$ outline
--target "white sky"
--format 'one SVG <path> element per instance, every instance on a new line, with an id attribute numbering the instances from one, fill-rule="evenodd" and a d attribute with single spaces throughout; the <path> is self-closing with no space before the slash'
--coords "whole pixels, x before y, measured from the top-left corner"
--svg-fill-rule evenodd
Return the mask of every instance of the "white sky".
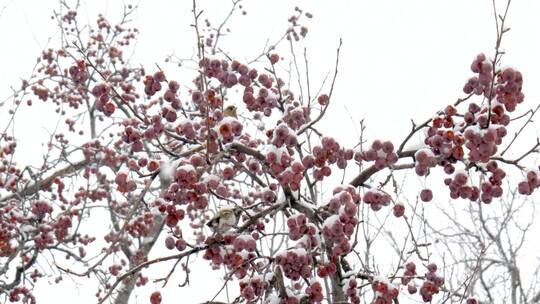
<path id="1" fill-rule="evenodd" d="M 360 119 L 365 118 L 368 138 L 401 139 L 409 131 L 411 118 L 421 122 L 457 98 L 463 96 L 462 87 L 471 74 L 469 67 L 474 56 L 480 52 L 490 55 L 494 53 L 495 28 L 491 0 L 370 0 L 302 1 L 280 0 L 267 1 L 249 0 L 243 4 L 249 14 L 234 17 L 231 24 L 232 35 L 222 40 L 224 48 L 239 58 L 251 58 L 260 52 L 267 38 L 274 40 L 287 28 L 287 19 L 296 5 L 314 14 L 314 18 L 307 21 L 309 33 L 304 43 L 308 52 L 312 88 L 318 88 L 325 75 L 333 69 L 339 37 L 343 39 L 342 55 L 333 103 L 326 119 L 319 128 L 348 146 L 356 141 L 354 129 Z M 37 57 L 56 31 L 50 12 L 59 7 L 56 0 L 0 0 L 0 99 L 10 94 L 9 85 L 20 86 L 20 77 L 27 77 Z M 134 20 L 141 31 L 134 60 L 153 70 L 153 64 L 158 63 L 166 70 L 174 70 L 176 66 L 163 63 L 164 58 L 174 50 L 178 56 L 191 57 L 194 37 L 189 25 L 191 21 L 191 0 L 140 0 L 140 8 Z M 535 106 L 540 100 L 540 20 L 540 0 L 521 0 L 512 2 L 507 23 L 511 30 L 504 38 L 503 47 L 508 53 L 503 59 L 503 63 L 514 66 L 524 74 L 525 103 L 518 112 Z M 49 114 L 31 109 L 24 111 L 28 118 L 18 120 L 16 130 L 21 137 L 20 152 L 31 160 L 51 127 Z M 174 298 L 175 302 L 194 303 L 198 300 L 206 300 L 209 292 L 210 268 L 204 264 L 193 276 L 190 289 L 163 291 L 164 299 Z M 76 297 L 78 304 L 94 303 L 95 287 L 85 288 L 80 285 L 80 289 L 54 287 L 39 295 L 41 303 L 71 303 Z M 91 0 L 84 7 L 88 20 L 93 23 L 97 12 L 103 12 L 113 24 L 120 15 L 123 1 Z M 229 8 L 229 1 L 207 1 L 198 4 L 211 17 L 216 15 L 219 21 Z M 147 292 L 153 291 L 151 286 L 143 291 L 139 300 L 133 299 L 133 303 L 147 303 Z"/>

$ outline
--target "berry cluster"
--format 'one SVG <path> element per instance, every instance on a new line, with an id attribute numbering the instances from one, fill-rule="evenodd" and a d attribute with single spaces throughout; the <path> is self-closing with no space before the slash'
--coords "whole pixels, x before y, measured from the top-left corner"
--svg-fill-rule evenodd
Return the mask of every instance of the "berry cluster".
<path id="1" fill-rule="evenodd" d="M 324 298 L 321 285 L 319 281 L 315 281 L 311 283 L 310 284 L 310 285 L 306 287 L 305 292 L 307 294 L 309 303 L 320 303 L 323 299 Z"/>
<path id="2" fill-rule="evenodd" d="M 307 36 L 308 29 L 307 27 L 300 24 L 299 22 L 301 15 L 302 17 L 303 10 L 298 7 L 295 7 L 295 11 L 298 14 L 290 16 L 288 20 L 290 24 L 288 30 L 287 29 L 286 39 L 289 40 L 295 39 L 294 40 L 299 42 L 300 38 L 305 38 L 306 34 Z M 314 16 L 310 13 L 305 11 L 304 15 L 308 18 L 312 18 Z"/>
<path id="3" fill-rule="evenodd" d="M 306 123 L 308 122 L 309 118 L 309 112 L 310 112 L 308 107 L 302 107 L 299 105 L 295 106 L 295 104 L 289 104 L 286 108 L 282 119 L 291 129 L 297 130 Z"/>
<path id="4" fill-rule="evenodd" d="M 424 143 L 429 146 L 431 150 L 437 158 L 440 165 L 445 166 L 449 164 L 456 163 L 457 160 L 461 160 L 464 155 L 463 145 L 465 141 L 463 137 L 460 133 L 454 132 L 454 121 L 453 117 L 456 113 L 455 108 L 451 107 L 447 107 L 444 115 L 435 117 L 432 121 L 432 125 L 428 128 L 426 137 Z M 449 169 L 445 168 L 445 171 L 451 170 L 452 166 L 449 166 Z"/>
<path id="5" fill-rule="evenodd" d="M 270 89 L 272 86 L 273 80 L 271 76 L 267 74 L 259 74 L 258 79 L 257 79 L 260 84 L 267 89 Z M 261 95 L 261 91 L 259 91 L 259 95 Z"/>
<path id="6" fill-rule="evenodd" d="M 273 145 L 267 146 L 266 159 L 267 165 L 268 163 L 270 173 L 275 176 L 281 185 L 290 187 L 293 190 L 299 190 L 301 182 L 304 176 L 304 166 L 298 161 L 293 161 L 292 157 L 285 148 L 278 148 Z"/>
<path id="7" fill-rule="evenodd" d="M 221 84 L 227 88 L 230 88 L 234 86 L 238 83 L 238 78 L 231 68 L 229 68 L 229 62 L 225 60 L 214 59 L 204 58 L 199 62 L 199 66 L 201 67 L 204 74 L 208 77 L 217 79 Z"/>
<path id="8" fill-rule="evenodd" d="M 122 135 L 122 140 L 126 143 L 131 144 L 131 148 L 133 152 L 138 152 L 142 151 L 144 147 L 141 140 L 142 139 L 140 131 L 136 128 L 132 126 L 127 126 L 124 131 Z"/>
<path id="9" fill-rule="evenodd" d="M 425 275 L 425 280 L 422 285 L 420 289 L 420 294 L 424 302 L 431 302 L 434 294 L 438 294 L 440 290 L 444 283 L 444 279 L 436 274 L 437 268 L 437 264 L 432 263 L 427 266 L 428 271 Z"/>
<path id="10" fill-rule="evenodd" d="M 168 87 L 164 94 L 163 95 L 163 99 L 167 102 L 169 102 L 172 108 L 176 110 L 180 109 L 182 107 L 180 99 L 177 96 L 178 91 L 180 87 L 179 83 L 174 80 L 172 80 L 168 82 Z"/>
<path id="11" fill-rule="evenodd" d="M 429 172 L 430 168 L 436 167 L 438 163 L 436 158 L 432 151 L 427 149 L 419 149 L 415 154 L 415 171 L 417 175 L 422 176 L 426 176 Z"/>
<path id="12" fill-rule="evenodd" d="M 483 129 L 476 127 L 468 127 L 463 134 L 466 141 L 465 146 L 470 150 L 469 152 L 468 159 L 473 162 L 488 162 L 491 156 L 493 156 L 497 151 L 497 146 L 502 142 L 502 138 L 506 135 L 506 130 L 504 126 L 491 125 L 487 128 Z"/>
<path id="13" fill-rule="evenodd" d="M 264 278 L 258 275 L 252 277 L 248 279 L 243 279 L 239 281 L 240 288 L 240 292 L 242 297 L 251 302 L 256 298 L 262 296 L 269 285 L 268 281 L 272 277 L 271 273 Z"/>
<path id="14" fill-rule="evenodd" d="M 9 293 L 9 301 L 12 302 L 17 302 L 22 300 L 24 303 L 33 304 L 37 304 L 36 300 L 34 296 L 28 288 L 23 286 L 19 286 L 21 287 L 16 287 L 12 289 Z"/>
<path id="15" fill-rule="evenodd" d="M 491 61 L 483 53 L 479 53 L 475 58 L 471 65 L 471 69 L 473 73 L 477 73 L 479 76 L 474 76 L 470 78 L 464 86 L 463 91 L 467 94 L 473 93 L 477 95 L 483 95 L 491 99 L 491 86 L 493 79 L 493 65 Z"/>
<path id="16" fill-rule="evenodd" d="M 52 207 L 48 202 L 44 201 L 37 201 L 31 204 L 31 211 L 38 219 L 42 219 L 46 214 L 50 214 L 54 211 Z"/>
<path id="17" fill-rule="evenodd" d="M 476 201 L 479 197 L 480 193 L 478 187 L 474 186 L 468 186 L 467 184 L 468 180 L 468 176 L 466 172 L 460 171 L 455 174 L 452 178 L 445 178 L 444 183 L 450 188 L 450 197 L 453 199 L 461 198 L 464 199 L 468 199 L 472 201 Z"/>
<path id="18" fill-rule="evenodd" d="M 87 81 L 89 77 L 85 61 L 81 60 L 79 60 L 73 65 L 69 68 L 69 74 L 74 82 L 74 83 L 78 85 L 83 84 Z"/>
<path id="19" fill-rule="evenodd" d="M 255 251 L 257 247 L 255 239 L 250 235 L 238 235 L 234 240 L 233 245 L 234 249 L 236 252 L 240 252 L 243 250 L 245 250 L 249 252 L 253 252 Z"/>
<path id="20" fill-rule="evenodd" d="M 482 182 L 480 189 L 482 192 L 480 197 L 481 201 L 485 203 L 489 203 L 492 201 L 493 197 L 498 198 L 502 196 L 503 192 L 502 185 L 502 181 L 506 175 L 505 171 L 497 165 L 497 161 L 490 161 L 486 166 L 486 168 L 491 175 L 490 176 L 487 181 Z"/>
<path id="21" fill-rule="evenodd" d="M 332 254 L 332 258 L 337 258 L 341 255 L 349 253 L 351 249 L 351 245 L 349 240 L 358 222 L 357 213 L 358 207 L 357 205 L 360 199 L 360 198 L 355 189 L 349 186 L 345 187 L 340 186 L 335 188 L 333 192 L 334 195 L 328 204 L 328 212 L 335 213 L 324 220 L 322 231 L 323 235 L 329 244 L 333 245 Z"/>
<path id="22" fill-rule="evenodd" d="M 144 132 L 144 139 L 149 140 L 150 140 L 157 137 L 164 132 L 165 128 L 165 127 L 162 122 L 161 117 L 162 116 L 157 115 L 153 115 L 150 119 L 150 123 L 147 127 L 147 128 Z M 164 114 L 166 119 L 176 120 L 176 113 L 173 109 L 169 109 L 166 107 L 164 107 Z"/>
<path id="23" fill-rule="evenodd" d="M 243 95 L 243 101 L 245 104 L 247 109 L 252 112 L 255 111 L 262 112 L 266 116 L 270 116 L 274 108 L 278 106 L 278 101 L 273 91 L 269 90 L 265 87 L 259 88 L 257 95 L 256 96 L 252 86 L 250 86 L 245 88 Z M 269 77 L 260 75 L 259 78 L 259 82 L 264 81 L 266 85 L 271 85 L 271 81 Z"/>
<path id="24" fill-rule="evenodd" d="M 196 169 L 190 164 L 180 165 L 176 170 L 175 175 L 175 180 L 181 188 L 182 187 L 186 187 L 190 186 L 194 184 L 198 181 L 198 174 Z"/>
<path id="25" fill-rule="evenodd" d="M 32 92 L 41 100 L 45 101 L 49 98 L 50 94 L 49 90 L 47 88 L 40 85 L 33 85 L 31 88 Z"/>
<path id="26" fill-rule="evenodd" d="M 205 242 L 208 246 L 203 256 L 203 258 L 212 262 L 214 268 L 219 268 L 220 265 L 224 265 L 229 269 L 233 271 L 235 276 L 240 279 L 244 278 L 247 274 L 249 266 L 247 262 L 256 256 L 254 252 L 239 252 L 235 250 L 234 240 L 238 237 L 233 234 L 227 234 L 226 236 L 218 235 L 206 238 Z"/>
<path id="27" fill-rule="evenodd" d="M 126 224 L 125 229 L 132 237 L 148 237 L 151 232 L 150 228 L 154 224 L 154 220 L 153 216 L 151 212 L 145 212 L 134 219 L 130 221 Z"/>
<path id="28" fill-rule="evenodd" d="M 316 167 L 313 171 L 313 178 L 316 180 L 322 180 L 326 177 L 330 176 L 332 172 L 331 168 L 329 166 L 335 163 L 339 169 L 343 169 L 347 166 L 347 162 L 353 158 L 354 154 L 353 150 L 344 148 L 334 139 L 330 137 L 323 137 L 321 140 L 321 145 L 314 146 L 312 152 L 313 155 L 306 155 L 302 160 L 302 162 L 306 168 L 310 169 L 311 168 Z"/>
<path id="29" fill-rule="evenodd" d="M 163 106 L 161 110 L 161 116 L 168 122 L 173 123 L 177 118 L 176 110 L 170 106 Z M 146 136 L 145 137 L 146 139 Z"/>
<path id="30" fill-rule="evenodd" d="M 257 71 L 254 69 L 249 69 L 249 67 L 235 60 L 233 60 L 231 64 L 231 69 L 239 74 L 238 83 L 243 86 L 245 87 L 249 87 L 254 79 L 256 79 L 258 75 Z"/>
<path id="31" fill-rule="evenodd" d="M 378 190 L 368 190 L 365 194 L 364 193 L 363 202 L 369 205 L 370 205 L 371 209 L 375 211 L 376 211 L 380 210 L 383 206 L 387 206 L 390 204 L 391 200 L 391 196 L 388 194 Z"/>
<path id="32" fill-rule="evenodd" d="M 184 251 L 187 247 L 187 243 L 184 239 L 180 238 L 175 241 L 175 248 L 179 251 Z"/>
<path id="33" fill-rule="evenodd" d="M 372 288 L 375 292 L 375 300 L 372 302 L 375 304 L 389 304 L 393 303 L 393 300 L 397 298 L 399 294 L 399 291 L 397 287 L 393 285 L 385 279 L 381 278 L 374 278 L 372 284 Z"/>
<path id="34" fill-rule="evenodd" d="M 114 112 L 116 107 L 114 103 L 110 99 L 111 89 L 110 85 L 105 83 L 101 83 L 94 86 L 91 91 L 92 95 L 97 98 L 95 105 L 96 109 L 102 112 L 107 116 L 111 116 Z"/>
<path id="35" fill-rule="evenodd" d="M 243 126 L 238 120 L 232 117 L 225 117 L 220 123 L 217 127 L 217 130 L 216 130 L 221 137 L 223 143 L 227 143 L 232 142 L 235 136 L 239 136 L 242 134 Z"/>
<path id="36" fill-rule="evenodd" d="M 128 180 L 128 178 L 127 173 L 123 172 L 118 172 L 115 178 L 115 182 L 117 186 L 117 190 L 120 192 L 124 193 L 133 191 L 137 188 L 136 183 L 132 180 Z"/>
<path id="37" fill-rule="evenodd" d="M 196 130 L 200 129 L 200 124 L 196 122 L 194 122 L 190 120 L 184 120 L 179 123 L 175 129 L 175 130 L 178 135 L 185 136 L 187 139 L 192 140 L 196 139 L 197 134 Z"/>
<path id="38" fill-rule="evenodd" d="M 505 68 L 498 73 L 497 84 L 495 88 L 495 92 L 497 97 L 497 101 L 505 105 L 505 109 L 509 112 L 513 112 L 518 104 L 524 101 L 524 95 L 521 91 L 523 82 L 522 74 L 518 71 L 509 67 Z"/>
<path id="39" fill-rule="evenodd" d="M 414 262 L 408 262 L 405 266 L 405 270 L 401 279 L 401 283 L 404 285 L 406 285 L 410 283 L 414 276 L 416 276 L 416 266 Z"/>
<path id="40" fill-rule="evenodd" d="M 275 261 L 282 269 L 285 276 L 293 281 L 296 281 L 301 278 L 309 278 L 311 275 L 311 266 L 312 258 L 310 254 L 303 248 L 297 248 L 299 249 L 288 250 L 280 253 L 276 255 Z"/>
<path id="41" fill-rule="evenodd" d="M 316 248 L 319 244 L 319 240 L 317 236 L 318 232 L 317 227 L 313 224 L 307 222 L 307 217 L 303 214 L 297 214 L 292 216 L 287 219 L 287 224 L 289 231 L 289 238 L 294 241 L 300 240 L 297 246 L 309 250 Z"/>
<path id="42" fill-rule="evenodd" d="M 143 83 L 145 86 L 144 91 L 148 96 L 152 96 L 159 92 L 162 88 L 161 82 L 165 82 L 165 74 L 161 71 L 157 71 L 159 72 L 154 73 L 154 75 L 147 75 L 143 81 Z"/>
<path id="43" fill-rule="evenodd" d="M 297 139 L 296 135 L 294 131 L 290 129 L 288 125 L 281 123 L 270 133 L 270 131 L 268 134 L 272 144 L 277 147 L 281 147 L 285 146 L 291 148 L 297 145 Z"/>
<path id="44" fill-rule="evenodd" d="M 394 151 L 394 145 L 389 141 L 383 142 L 379 140 L 374 140 L 369 150 L 365 151 L 362 155 L 361 158 L 366 161 L 375 161 L 374 165 L 378 170 L 382 169 L 387 166 L 395 164 L 398 160 L 398 155 Z"/>
<path id="45" fill-rule="evenodd" d="M 345 280 L 343 288 L 346 295 L 349 299 L 351 304 L 359 304 L 360 302 L 360 298 L 358 290 L 358 284 L 355 278 L 351 276 L 351 278 Z"/>
<path id="46" fill-rule="evenodd" d="M 72 218 L 70 215 L 66 214 L 59 217 L 58 216 L 57 222 L 53 224 L 54 230 L 54 235 L 58 241 L 62 241 L 65 240 L 68 235 L 69 231 L 69 230 L 72 226 Z"/>
<path id="47" fill-rule="evenodd" d="M 177 206 L 170 204 L 169 205 L 161 204 L 158 208 L 159 212 L 166 213 L 165 222 L 165 223 L 168 227 L 175 228 L 179 221 L 182 221 L 185 216 L 185 212 L 183 209 L 177 208 Z M 157 204 L 160 201 L 156 201 Z"/>
<path id="48" fill-rule="evenodd" d="M 327 276 L 335 274 L 337 270 L 337 265 L 332 262 L 331 262 L 324 264 L 320 264 L 317 268 L 317 275 L 322 278 L 326 277 Z"/>
<path id="49" fill-rule="evenodd" d="M 278 174 L 277 178 L 281 185 L 288 185 L 291 190 L 295 191 L 300 189 L 301 182 L 304 177 L 303 173 L 304 171 L 304 167 L 300 161 L 294 161 L 289 168 L 288 168 L 279 175 Z"/>
<path id="50" fill-rule="evenodd" d="M 528 171 L 526 175 L 526 180 L 522 181 L 518 184 L 518 192 L 523 195 L 531 195 L 536 188 L 540 187 L 540 180 L 539 178 L 540 172 L 536 171 Z"/>

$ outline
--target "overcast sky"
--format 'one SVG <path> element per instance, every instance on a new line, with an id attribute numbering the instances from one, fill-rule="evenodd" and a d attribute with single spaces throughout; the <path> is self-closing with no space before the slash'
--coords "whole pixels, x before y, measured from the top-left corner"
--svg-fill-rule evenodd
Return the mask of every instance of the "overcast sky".
<path id="1" fill-rule="evenodd" d="M 275 40 L 287 28 L 287 20 L 296 5 L 314 14 L 314 18 L 305 22 L 310 31 L 304 44 L 307 50 L 312 86 L 318 88 L 326 74 L 332 71 L 339 39 L 343 40 L 342 54 L 333 103 L 321 130 L 348 145 L 357 141 L 354 129 L 360 119 L 365 118 L 368 138 L 401 139 L 410 129 L 410 118 L 420 122 L 463 95 L 462 86 L 472 74 L 469 68 L 473 58 L 481 51 L 491 56 L 494 52 L 495 26 L 491 0 L 336 0 L 332 1 L 312 0 L 301 1 L 283 0 L 264 1 L 246 0 L 244 4 L 247 16 L 236 15 L 231 22 L 232 33 L 223 40 L 223 47 L 237 58 L 251 58 L 262 50 L 266 39 Z M 10 94 L 9 85 L 20 86 L 20 79 L 29 75 L 37 57 L 57 32 L 50 13 L 59 7 L 56 0 L 0 0 L 0 101 Z M 173 52 L 182 57 L 191 57 L 193 50 L 194 35 L 189 25 L 192 21 L 190 13 L 191 0 L 140 0 L 138 12 L 133 21 L 141 31 L 134 60 L 148 67 L 158 63 L 166 70 L 178 69 L 173 65 L 163 63 L 164 58 Z M 536 0 L 521 0 L 512 2 L 507 23 L 511 30 L 504 39 L 502 48 L 507 52 L 503 59 L 503 64 L 513 66 L 523 72 L 525 103 L 520 112 L 537 104 L 540 98 L 540 1 Z M 20 153 L 33 157 L 32 151 L 40 147 L 39 137 L 51 130 L 46 117 L 29 109 L 27 119 L 18 121 L 22 140 Z M 93 23 L 98 12 L 103 12 L 113 24 L 121 16 L 123 1 L 91 0 L 83 6 L 83 19 Z M 71 299 L 76 298 L 80 304 L 93 303 L 94 286 L 86 290 L 82 286 L 40 295 L 40 303 L 72 303 Z M 189 304 L 207 298 L 208 276 L 201 272 L 194 275 L 191 288 L 182 290 L 182 300 Z M 199 5 L 212 20 L 221 20 L 228 9 L 230 1 L 201 1 Z M 132 303 L 147 303 L 146 292 L 154 290 L 151 283 L 139 300 Z M 173 289 L 164 293 L 164 298 L 180 294 Z M 205 265 L 199 271 L 209 271 L 209 266 Z M 499 3 L 502 10 L 504 1 Z"/>

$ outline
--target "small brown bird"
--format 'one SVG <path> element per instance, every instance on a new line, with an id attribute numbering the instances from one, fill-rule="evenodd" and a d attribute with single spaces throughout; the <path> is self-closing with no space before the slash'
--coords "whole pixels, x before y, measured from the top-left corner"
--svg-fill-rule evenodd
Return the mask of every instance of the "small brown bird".
<path id="1" fill-rule="evenodd" d="M 228 207 L 224 207 L 218 211 L 215 215 L 206 225 L 211 228 L 213 232 L 218 234 L 222 234 L 226 232 L 237 225 L 239 221 L 242 211 L 240 208 Z"/>
<path id="2" fill-rule="evenodd" d="M 224 117 L 231 117 L 238 118 L 237 115 L 237 107 L 233 105 L 230 105 L 226 107 L 223 112 Z"/>

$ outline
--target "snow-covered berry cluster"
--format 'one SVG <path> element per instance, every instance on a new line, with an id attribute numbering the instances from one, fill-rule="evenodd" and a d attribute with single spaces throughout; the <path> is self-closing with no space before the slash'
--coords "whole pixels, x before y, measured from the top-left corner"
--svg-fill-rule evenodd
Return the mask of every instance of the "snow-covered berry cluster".
<path id="1" fill-rule="evenodd" d="M 242 134 L 243 126 L 236 118 L 232 117 L 226 117 L 221 120 L 216 128 L 216 130 L 221 138 L 223 143 L 228 143 L 232 142 L 234 138 Z"/>
<path id="2" fill-rule="evenodd" d="M 416 276 L 416 266 L 414 262 L 408 262 L 405 266 L 405 270 L 401 279 L 401 283 L 404 285 L 406 285 L 410 283 L 414 276 Z"/>
<path id="3" fill-rule="evenodd" d="M 197 130 L 201 129 L 200 128 L 200 124 L 187 119 L 185 120 L 181 120 L 176 127 L 175 130 L 176 133 L 181 136 L 185 136 L 187 139 L 192 140 L 196 139 L 197 134 Z"/>
<path id="4" fill-rule="evenodd" d="M 289 238 L 294 241 L 298 241 L 297 247 L 304 248 L 308 250 L 312 250 L 318 246 L 320 242 L 318 236 L 318 230 L 316 226 L 312 223 L 308 223 L 306 215 L 300 213 L 293 215 L 287 219 L 287 224 L 289 231 Z"/>
<path id="5" fill-rule="evenodd" d="M 360 197 L 352 186 L 337 186 L 333 192 L 334 194 L 327 206 L 328 206 L 328 210 L 332 215 L 325 219 L 322 230 L 323 235 L 328 243 L 332 246 L 332 258 L 336 258 L 341 255 L 349 253 L 351 249 L 350 238 L 353 233 L 358 221 L 357 213 Z"/>
<path id="6" fill-rule="evenodd" d="M 323 137 L 321 140 L 321 144 L 314 147 L 313 146 L 312 155 L 307 155 L 303 158 L 302 162 L 306 168 L 310 169 L 316 167 L 313 171 L 313 178 L 316 180 L 322 180 L 326 177 L 330 176 L 332 172 L 330 165 L 337 164 L 339 169 L 343 169 L 347 166 L 347 162 L 353 158 L 355 152 L 351 149 L 342 148 L 339 143 L 334 139 L 330 137 Z"/>
<path id="7" fill-rule="evenodd" d="M 294 147 L 297 143 L 297 137 L 295 133 L 287 124 L 281 123 L 274 128 L 273 132 L 269 133 L 270 140 L 273 145 L 279 148 L 285 146 L 290 148 Z"/>
<path id="8" fill-rule="evenodd" d="M 305 292 L 308 297 L 307 299 L 309 302 L 307 303 L 320 303 L 323 299 L 324 298 L 321 284 L 317 281 L 313 281 L 309 284 L 310 285 L 306 287 Z"/>
<path id="9" fill-rule="evenodd" d="M 302 163 L 298 161 L 293 161 L 293 158 L 285 148 L 278 148 L 273 145 L 267 146 L 266 159 L 271 174 L 276 177 L 281 185 L 290 187 L 291 190 L 297 190 L 300 188 L 300 184 L 304 176 L 304 167 Z"/>
<path id="10" fill-rule="evenodd" d="M 142 151 L 144 147 L 141 140 L 142 138 L 140 130 L 133 126 L 129 125 L 127 126 L 126 126 L 122 135 L 122 140 L 126 143 L 131 145 L 131 148 L 133 152 L 138 152 Z"/>
<path id="11" fill-rule="evenodd" d="M 208 247 L 203 254 L 203 258 L 212 262 L 212 266 L 216 269 L 223 265 L 234 273 L 235 276 L 240 279 L 244 278 L 247 274 L 250 266 L 247 262 L 256 256 L 255 252 L 245 250 L 248 245 L 249 238 L 242 239 L 245 246 L 240 246 L 244 249 L 241 251 L 237 251 L 234 247 L 238 248 L 240 245 L 234 245 L 237 235 L 233 234 L 227 234 L 225 235 L 220 235 L 209 237 L 205 240 L 205 243 Z"/>
<path id="12" fill-rule="evenodd" d="M 270 284 L 269 283 L 273 277 L 273 273 L 269 273 L 265 275 L 256 275 L 252 277 L 248 278 L 244 278 L 239 281 L 240 289 L 240 293 L 243 298 L 250 302 L 264 295 L 264 293 Z"/>
<path id="13" fill-rule="evenodd" d="M 144 91 L 148 96 L 152 96 L 162 89 L 161 81 L 162 82 L 166 81 L 165 80 L 165 76 L 163 72 L 161 71 L 157 71 L 159 72 L 154 73 L 154 75 L 147 75 L 143 81 L 143 83 L 145 86 Z"/>
<path id="14" fill-rule="evenodd" d="M 420 289 L 420 294 L 424 302 L 431 302 L 434 294 L 438 294 L 440 290 L 444 283 L 444 279 L 437 275 L 437 264 L 432 263 L 427 266 L 427 272 L 425 275 L 425 279 Z"/>
<path id="15" fill-rule="evenodd" d="M 349 299 L 351 304 L 359 304 L 360 302 L 360 295 L 359 293 L 357 279 L 356 281 L 355 277 L 351 277 L 349 278 L 344 280 L 343 289 L 345 293 L 345 294 Z"/>
<path id="16" fill-rule="evenodd" d="M 116 107 L 114 103 L 110 100 L 111 88 L 109 84 L 105 83 L 101 83 L 94 86 L 91 91 L 92 95 L 97 98 L 95 104 L 96 109 L 102 112 L 107 116 L 111 116 L 114 112 Z"/>
<path id="17" fill-rule="evenodd" d="M 272 110 L 278 106 L 278 101 L 274 91 L 267 89 L 272 85 L 271 78 L 264 74 L 258 77 L 259 82 L 263 81 L 265 87 L 258 88 L 258 92 L 256 95 L 253 87 L 249 86 L 245 88 L 243 96 L 243 100 L 248 110 L 254 112 L 254 111 L 261 112 L 266 116 L 270 116 L 272 114 Z M 254 69 L 255 73 L 256 76 L 256 72 Z"/>
<path id="18" fill-rule="evenodd" d="M 394 151 L 394 145 L 389 141 L 385 141 L 383 142 L 379 140 L 374 140 L 370 148 L 362 154 L 362 159 L 366 161 L 375 161 L 374 165 L 377 169 L 381 169 L 387 166 L 395 164 L 398 160 L 398 155 Z"/>
<path id="19" fill-rule="evenodd" d="M 85 61 L 83 60 L 79 60 L 69 68 L 69 74 L 74 83 L 78 85 L 85 83 L 88 79 L 89 77 L 88 72 Z"/>
<path id="20" fill-rule="evenodd" d="M 510 67 L 508 67 L 503 69 L 498 73 L 495 91 L 497 99 L 500 103 L 504 104 L 506 111 L 511 112 L 515 111 L 516 105 L 524 101 L 524 95 L 522 91 L 523 80 L 521 72 L 518 71 Z"/>
<path id="21" fill-rule="evenodd" d="M 375 304 L 389 304 L 393 303 L 393 300 L 397 298 L 399 294 L 399 288 L 390 283 L 387 279 L 375 277 L 372 283 L 372 288 L 375 292 L 375 298 L 373 302 Z"/>
<path id="22" fill-rule="evenodd" d="M 463 134 L 466 142 L 465 145 L 469 150 L 468 159 L 473 162 L 488 162 L 491 156 L 493 156 L 497 151 L 497 146 L 502 142 L 502 138 L 506 135 L 506 128 L 503 126 L 491 124 L 489 127 L 481 129 L 481 128 L 473 126 L 468 127 Z"/>
<path id="23" fill-rule="evenodd" d="M 388 194 L 378 190 L 368 190 L 365 194 L 364 193 L 363 202 L 369 205 L 370 205 L 371 209 L 375 211 L 376 211 L 380 210 L 383 206 L 387 206 L 390 204 L 391 200 L 391 196 Z"/>
<path id="24" fill-rule="evenodd" d="M 471 65 L 471 69 L 473 73 L 477 73 L 479 76 L 474 76 L 470 78 L 464 86 L 463 91 L 467 94 L 473 93 L 477 95 L 482 95 L 489 97 L 491 89 L 491 85 L 493 80 L 493 62 L 482 53 L 479 53 L 475 58 Z"/>
<path id="25" fill-rule="evenodd" d="M 123 172 L 118 172 L 115 178 L 115 182 L 117 186 L 117 190 L 120 192 L 124 193 L 126 192 L 130 192 L 136 189 L 136 183 L 132 180 L 128 180 L 128 176 L 127 173 Z"/>
<path id="26" fill-rule="evenodd" d="M 296 281 L 301 278 L 307 278 L 311 277 L 311 270 L 312 258 L 310 254 L 303 248 L 298 248 L 296 249 L 287 250 L 277 254 L 275 260 L 276 264 L 281 267 L 285 276 L 286 277 L 293 281 Z"/>
<path id="27" fill-rule="evenodd" d="M 294 130 L 298 130 L 298 129 L 309 121 L 309 107 L 303 107 L 299 105 L 295 105 L 296 102 L 287 106 L 283 115 L 282 119 L 288 126 Z"/>
<path id="28" fill-rule="evenodd" d="M 174 80 L 172 80 L 168 82 L 168 87 L 164 94 L 163 95 L 163 99 L 170 104 L 171 108 L 176 110 L 180 109 L 182 107 L 181 102 L 177 95 L 180 86 L 178 82 Z"/>
<path id="29" fill-rule="evenodd" d="M 421 176 L 425 176 L 429 173 L 429 169 L 435 167 L 438 163 L 436 158 L 432 151 L 428 149 L 419 149 L 415 154 L 415 171 L 417 175 Z"/>
<path id="30" fill-rule="evenodd" d="M 425 144 L 428 145 L 437 158 L 439 164 L 445 166 L 445 165 L 454 163 L 458 160 L 462 159 L 464 155 L 463 145 L 465 142 L 464 137 L 458 132 L 454 132 L 454 120 L 453 115 L 455 115 L 455 107 L 447 108 L 444 115 L 433 118 L 432 125 L 427 130 L 427 135 L 424 141 Z M 448 169 L 444 168 L 446 172 Z"/>

